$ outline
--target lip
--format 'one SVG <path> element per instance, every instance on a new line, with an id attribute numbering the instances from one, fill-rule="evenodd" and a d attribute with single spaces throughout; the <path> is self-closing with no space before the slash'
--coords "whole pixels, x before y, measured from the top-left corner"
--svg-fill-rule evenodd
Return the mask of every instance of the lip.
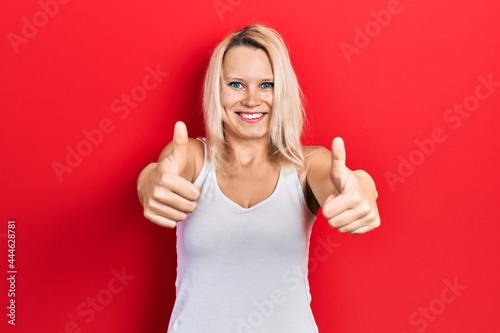
<path id="1" fill-rule="evenodd" d="M 267 112 L 260 112 L 254 111 L 250 112 L 242 111 L 238 111 L 236 112 L 235 112 L 242 121 L 249 123 L 254 123 L 258 122 L 264 118 L 267 114 Z M 243 117 L 242 114 L 253 115 L 258 114 L 262 114 L 262 116 L 257 118 L 252 119 L 246 118 Z"/>

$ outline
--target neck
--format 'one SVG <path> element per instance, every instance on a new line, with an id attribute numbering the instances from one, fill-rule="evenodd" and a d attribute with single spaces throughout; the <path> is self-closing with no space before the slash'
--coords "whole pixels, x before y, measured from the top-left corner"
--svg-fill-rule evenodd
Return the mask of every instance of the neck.
<path id="1" fill-rule="evenodd" d="M 243 168 L 254 166 L 257 165 L 261 165 L 265 163 L 269 163 L 269 155 L 268 138 L 259 139 L 243 140 L 234 140 L 228 138 L 228 143 L 231 152 L 230 155 L 231 164 L 236 168 L 244 167 Z"/>

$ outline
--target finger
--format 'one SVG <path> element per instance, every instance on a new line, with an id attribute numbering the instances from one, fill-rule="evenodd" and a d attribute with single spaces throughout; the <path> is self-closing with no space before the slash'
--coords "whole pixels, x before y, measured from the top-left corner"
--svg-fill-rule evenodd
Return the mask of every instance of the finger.
<path id="1" fill-rule="evenodd" d="M 365 225 L 350 232 L 350 234 L 355 235 L 363 234 L 373 230 L 377 228 L 377 225 Z"/>
<path id="2" fill-rule="evenodd" d="M 340 230 L 356 223 L 365 223 L 369 222 L 369 212 L 362 211 L 355 209 L 350 209 L 343 212 L 338 215 L 328 218 L 327 218 L 329 223 L 331 227 L 339 229 L 339 231 L 344 232 L 348 232 L 353 230 L 349 228 L 345 230 Z M 360 227 L 361 225 L 357 226 Z"/>
<path id="3" fill-rule="evenodd" d="M 165 205 L 161 203 L 156 201 L 152 201 L 148 207 L 153 216 L 159 217 L 170 220 L 175 222 L 184 221 L 187 217 L 187 213 Z"/>
<path id="4" fill-rule="evenodd" d="M 159 185 L 163 185 L 155 189 L 160 192 L 154 193 L 154 198 L 161 198 L 167 191 L 172 192 L 179 196 L 191 201 L 199 200 L 198 199 L 200 195 L 200 191 L 198 187 L 189 181 L 181 177 L 176 177 L 171 174 L 167 172 L 162 175 Z"/>
<path id="5" fill-rule="evenodd" d="M 356 221 L 344 227 L 340 228 L 338 228 L 338 231 L 342 233 L 357 234 L 364 233 L 372 230 L 376 227 L 367 222 L 363 221 Z"/>
<path id="6" fill-rule="evenodd" d="M 331 195 L 325 202 L 322 209 L 323 215 L 328 219 L 332 218 L 339 215 L 348 210 L 355 209 L 368 210 L 370 206 L 362 205 L 360 208 L 359 205 L 363 203 L 362 197 L 354 193 L 350 192 L 346 192 L 341 194 L 337 196 Z"/>
<path id="7" fill-rule="evenodd" d="M 173 151 L 176 163 L 177 163 L 179 174 L 183 171 L 187 163 L 188 138 L 188 134 L 186 126 L 183 122 L 180 121 L 175 123 L 174 130 Z"/>
<path id="8" fill-rule="evenodd" d="M 190 199 L 181 196 L 173 192 L 165 190 L 164 188 L 159 188 L 155 194 L 154 199 L 161 204 L 171 207 L 175 209 L 186 213 L 190 213 L 196 210 L 197 203 L 197 199 Z"/>
<path id="9" fill-rule="evenodd" d="M 361 206 L 358 206 L 353 209 L 347 210 L 336 216 L 329 218 L 327 218 L 330 226 L 337 228 L 340 232 L 345 233 L 349 233 L 353 234 L 364 233 L 374 229 L 380 226 L 380 218 L 377 209 L 368 210 Z"/>
<path id="10" fill-rule="evenodd" d="M 146 218 L 152 222 L 163 227 L 172 228 L 176 227 L 177 223 L 177 222 L 160 215 L 157 214 L 155 210 L 149 209 L 148 210 L 144 210 L 144 214 L 145 218 Z"/>
<path id="11" fill-rule="evenodd" d="M 345 188 L 345 185 L 349 176 L 351 172 L 346 166 L 346 154 L 344 142 L 342 138 L 336 137 L 332 142 L 332 154 L 331 175 L 331 180 L 338 192 L 342 192 Z"/>
<path id="12" fill-rule="evenodd" d="M 169 228 L 174 228 L 177 226 L 177 222 L 164 218 L 160 216 L 157 216 L 153 218 L 149 218 L 146 216 L 150 221 L 162 227 Z"/>
<path id="13" fill-rule="evenodd" d="M 179 121 L 174 124 L 174 129 L 172 145 L 172 150 L 166 159 L 163 160 L 159 167 L 165 170 L 173 168 L 176 174 L 179 175 L 183 172 L 185 167 L 187 164 L 188 136 L 186 125 L 183 122 Z"/>

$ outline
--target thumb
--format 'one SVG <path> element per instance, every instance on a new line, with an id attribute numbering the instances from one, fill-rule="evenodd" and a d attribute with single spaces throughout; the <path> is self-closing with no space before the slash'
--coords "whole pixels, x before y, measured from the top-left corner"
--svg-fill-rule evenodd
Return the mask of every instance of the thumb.
<path id="1" fill-rule="evenodd" d="M 175 123 L 173 137 L 173 147 L 171 152 L 168 157 L 170 161 L 176 168 L 179 175 L 183 172 L 187 162 L 188 139 L 188 135 L 186 126 L 183 122 L 179 121 Z"/>
<path id="2" fill-rule="evenodd" d="M 346 154 L 344 142 L 342 138 L 336 137 L 332 142 L 332 160 L 330 176 L 332 182 L 334 186 L 338 192 L 342 192 L 344 189 L 348 178 L 351 172 L 346 165 Z"/>

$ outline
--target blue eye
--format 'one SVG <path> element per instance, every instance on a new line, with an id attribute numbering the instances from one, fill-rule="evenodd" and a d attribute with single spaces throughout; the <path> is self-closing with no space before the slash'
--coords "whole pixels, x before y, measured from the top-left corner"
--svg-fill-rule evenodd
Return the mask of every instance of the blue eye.
<path id="1" fill-rule="evenodd" d="M 234 88 L 238 89 L 243 88 L 243 84 L 240 82 L 230 82 L 228 85 Z"/>
<path id="2" fill-rule="evenodd" d="M 266 82 L 262 83 L 261 87 L 265 89 L 273 88 L 274 87 L 274 83 L 270 82 Z"/>

